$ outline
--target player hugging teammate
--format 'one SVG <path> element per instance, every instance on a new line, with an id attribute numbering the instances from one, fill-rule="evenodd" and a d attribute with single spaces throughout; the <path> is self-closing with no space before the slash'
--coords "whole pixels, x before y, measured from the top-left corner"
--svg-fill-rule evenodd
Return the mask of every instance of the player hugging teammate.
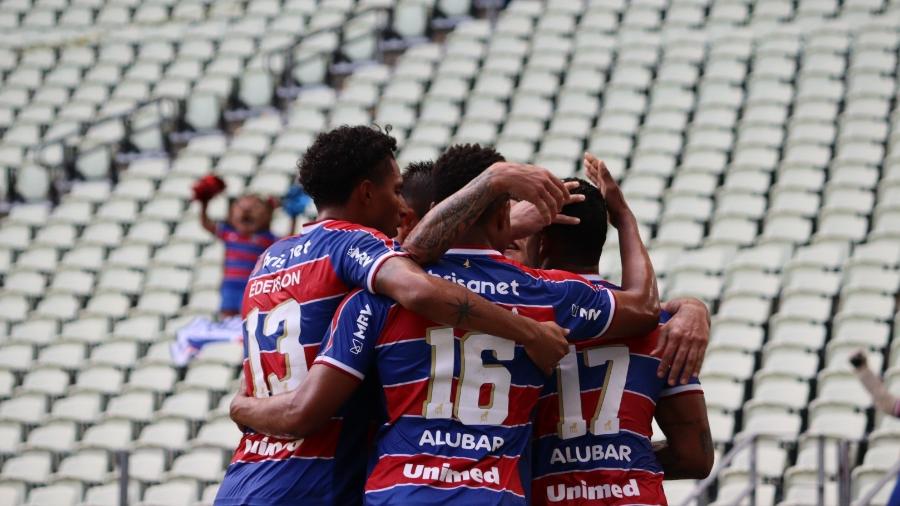
<path id="1" fill-rule="evenodd" d="M 698 477 L 708 472 L 712 457 L 705 408 L 696 375 L 708 337 L 708 312 L 698 301 L 684 300 L 663 304 L 674 317 L 662 326 L 655 277 L 634 217 L 603 163 L 587 155 L 584 164 L 601 190 L 576 180 L 565 184 L 541 168 L 505 162 L 494 150 L 476 145 L 453 146 L 432 165 L 418 164 L 402 179 L 393 157 L 394 139 L 368 127 L 343 127 L 320 136 L 300 162 L 300 179 L 319 210 L 321 221 L 305 225 L 299 234 L 276 243 L 259 258 L 243 300 L 246 388 L 232 401 L 232 418 L 246 430 L 215 500 L 219 505 L 306 504 L 665 504 L 661 477 Z M 558 248 L 557 233 L 569 226 L 606 236 L 606 212 L 618 231 L 623 273 L 621 288 L 583 277 L 595 273 L 603 239 L 587 241 L 590 251 L 582 252 L 575 241 Z M 652 449 L 649 438 L 654 412 L 671 445 Z M 499 253 L 518 240 L 521 263 Z M 388 238 L 403 237 L 402 249 Z"/>

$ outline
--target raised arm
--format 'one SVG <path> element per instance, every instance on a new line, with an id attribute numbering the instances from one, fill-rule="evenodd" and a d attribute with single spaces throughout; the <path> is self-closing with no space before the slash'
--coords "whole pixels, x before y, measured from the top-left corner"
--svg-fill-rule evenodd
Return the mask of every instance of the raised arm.
<path id="1" fill-rule="evenodd" d="M 409 259 L 400 256 L 387 259 L 378 272 L 374 284 L 375 292 L 390 297 L 406 308 L 431 320 L 439 323 L 499 336 L 523 345 L 535 364 L 548 374 L 568 351 L 568 343 L 565 338 L 567 331 L 552 322 L 542 323 L 520 316 L 491 303 L 463 287 L 440 278 L 429 275 Z"/>
<path id="2" fill-rule="evenodd" d="M 610 223 L 618 230 L 622 265 L 622 279 L 621 290 L 615 292 L 616 306 L 612 322 L 606 335 L 610 337 L 625 337 L 646 334 L 657 327 L 659 315 L 659 304 L 657 284 L 652 264 L 640 236 L 637 220 L 628 206 L 623 194 L 603 162 L 590 154 L 585 154 L 584 166 L 589 177 L 599 188 L 606 201 Z"/>
<path id="3" fill-rule="evenodd" d="M 654 444 L 654 452 L 664 471 L 666 479 L 703 479 L 711 472 L 714 459 L 714 451 L 704 397 L 703 395 L 692 394 L 663 397 L 657 403 L 655 416 L 660 428 L 667 438 L 664 444 Z"/>
<path id="4" fill-rule="evenodd" d="M 864 352 L 860 351 L 855 354 L 849 359 L 854 368 L 854 372 L 872 397 L 875 407 L 879 410 L 891 416 L 900 417 L 900 400 L 889 392 L 879 377 L 868 367 L 866 358 Z"/>
<path id="5" fill-rule="evenodd" d="M 214 221 L 209 218 L 208 213 L 208 207 L 209 201 L 200 201 L 200 214 L 201 226 L 209 232 L 216 235 L 216 225 Z"/>
<path id="6" fill-rule="evenodd" d="M 296 390 L 276 396 L 261 398 L 250 398 L 241 387 L 230 406 L 230 416 L 238 425 L 251 428 L 255 431 L 275 436 L 302 438 L 314 432 L 325 424 L 350 397 L 359 385 L 360 381 L 323 364 L 314 364 L 309 370 L 307 376 Z"/>
<path id="7" fill-rule="evenodd" d="M 461 233 L 469 229 L 493 201 L 507 193 L 534 204 L 543 219 L 543 226 L 550 224 L 569 197 L 568 191 L 562 182 L 545 169 L 533 166 L 504 162 L 494 164 L 456 193 L 441 202 L 428 212 L 407 237 L 403 246 L 413 260 L 421 266 L 437 261 L 457 239 Z"/>

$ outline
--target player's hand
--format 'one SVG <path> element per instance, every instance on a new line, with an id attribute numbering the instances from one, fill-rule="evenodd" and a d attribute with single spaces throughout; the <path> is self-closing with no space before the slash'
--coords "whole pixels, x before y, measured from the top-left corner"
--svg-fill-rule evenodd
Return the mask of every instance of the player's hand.
<path id="1" fill-rule="evenodd" d="M 678 305 L 678 309 L 667 323 L 660 328 L 658 344 L 651 354 L 662 359 L 657 372 L 658 377 L 663 378 L 668 372 L 668 384 L 673 386 L 678 383 L 686 384 L 692 376 L 699 376 L 700 371 L 710 337 L 709 312 L 706 306 L 701 302 L 690 298 Z"/>
<path id="2" fill-rule="evenodd" d="M 538 336 L 525 346 L 526 353 L 537 366 L 545 375 L 549 375 L 559 362 L 569 352 L 569 344 L 565 337 L 570 331 L 559 326 L 554 322 L 541 322 L 538 324 L 540 329 Z"/>
<path id="3" fill-rule="evenodd" d="M 849 357 L 849 361 L 854 368 L 855 369 L 859 369 L 864 367 L 867 365 L 867 361 L 866 356 L 863 350 L 859 350 L 851 356 Z"/>
<path id="4" fill-rule="evenodd" d="M 603 161 L 600 160 L 590 153 L 585 153 L 583 161 L 583 165 L 586 174 L 590 181 L 598 187 L 606 202 L 610 222 L 614 227 L 619 228 L 622 222 L 629 216 L 631 216 L 631 212 L 623 193 Z"/>
<path id="5" fill-rule="evenodd" d="M 512 205 L 510 214 L 511 234 L 513 240 L 528 237 L 540 231 L 546 226 L 544 218 L 533 203 L 523 200 L 521 200 Z M 554 224 L 577 225 L 581 222 L 579 218 L 557 213 L 551 223 Z M 585 195 L 581 194 L 569 194 L 569 195 L 564 205 L 585 201 Z M 577 181 L 564 182 L 567 190 L 575 189 L 579 186 Z"/>
<path id="6" fill-rule="evenodd" d="M 242 380 L 238 389 L 231 401 L 230 405 L 229 414 L 230 418 L 234 421 L 238 428 L 242 432 L 246 432 L 248 428 L 237 421 L 235 414 L 240 408 L 244 402 L 250 399 L 245 390 L 245 384 L 243 380 L 243 372 L 241 376 Z"/>
<path id="7" fill-rule="evenodd" d="M 491 187 L 495 193 L 507 193 L 518 199 L 532 203 L 543 220 L 541 228 L 550 224 L 568 200 L 569 196 L 568 190 L 561 180 L 545 169 L 531 165 L 506 162 L 498 162 L 489 167 L 491 175 Z"/>

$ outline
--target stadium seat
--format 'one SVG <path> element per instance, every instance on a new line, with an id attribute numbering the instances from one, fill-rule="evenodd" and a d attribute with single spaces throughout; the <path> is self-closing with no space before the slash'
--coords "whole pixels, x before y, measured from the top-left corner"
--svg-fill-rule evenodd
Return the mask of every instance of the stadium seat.
<path id="1" fill-rule="evenodd" d="M 81 450 L 66 458 L 61 461 L 54 477 L 59 480 L 74 481 L 84 483 L 100 483 L 105 482 L 109 474 L 109 457 L 106 452 L 95 450 Z"/>
<path id="2" fill-rule="evenodd" d="M 101 407 L 103 399 L 101 395 L 94 393 L 82 393 L 80 394 L 71 394 L 59 399 L 54 402 L 50 416 L 51 420 L 67 421 L 71 421 L 86 425 L 92 424 L 100 420 Z"/>
<path id="3" fill-rule="evenodd" d="M 145 491 L 142 502 L 136 503 L 145 506 L 189 506 L 195 502 L 199 497 L 200 490 L 198 484 L 195 480 L 179 479 L 169 481 L 164 484 L 151 486 Z"/>
<path id="4" fill-rule="evenodd" d="M 86 429 L 81 440 L 81 446 L 86 449 L 95 448 L 110 451 L 124 450 L 130 448 L 133 438 L 133 431 L 131 423 L 125 420 L 109 420 L 92 426 Z"/>
<path id="5" fill-rule="evenodd" d="M 40 451 L 30 451 L 9 459 L 4 462 L 1 474 L 4 480 L 34 485 L 38 485 L 46 483 L 51 471 L 51 456 L 49 453 Z"/>

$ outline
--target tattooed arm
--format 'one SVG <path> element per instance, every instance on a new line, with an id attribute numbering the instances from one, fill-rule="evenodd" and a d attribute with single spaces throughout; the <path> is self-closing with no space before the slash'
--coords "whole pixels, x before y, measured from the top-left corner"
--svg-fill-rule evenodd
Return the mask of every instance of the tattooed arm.
<path id="1" fill-rule="evenodd" d="M 565 338 L 567 331 L 553 323 L 541 323 L 515 314 L 491 303 L 461 286 L 424 272 L 420 267 L 405 257 L 397 256 L 387 260 L 376 274 L 374 288 L 377 293 L 390 297 L 407 309 L 433 321 L 458 328 L 477 331 L 505 338 L 523 345 L 531 358 L 544 372 L 549 372 L 568 351 L 568 344 Z"/>
<path id="2" fill-rule="evenodd" d="M 695 394 L 662 397 L 657 404 L 655 416 L 660 427 L 667 439 L 663 444 L 654 444 L 654 452 L 664 471 L 666 479 L 702 479 L 708 476 L 714 463 L 714 449 L 709 426 L 704 396 Z"/>
<path id="3" fill-rule="evenodd" d="M 407 237 L 403 246 L 413 260 L 420 265 L 432 263 L 439 259 L 461 234 L 470 228 L 492 202 L 509 194 L 532 203 L 537 209 L 543 219 L 543 226 L 550 224 L 569 197 L 567 187 L 548 171 L 534 166 L 504 162 L 494 164 L 453 195 L 445 199 L 428 212 Z"/>

